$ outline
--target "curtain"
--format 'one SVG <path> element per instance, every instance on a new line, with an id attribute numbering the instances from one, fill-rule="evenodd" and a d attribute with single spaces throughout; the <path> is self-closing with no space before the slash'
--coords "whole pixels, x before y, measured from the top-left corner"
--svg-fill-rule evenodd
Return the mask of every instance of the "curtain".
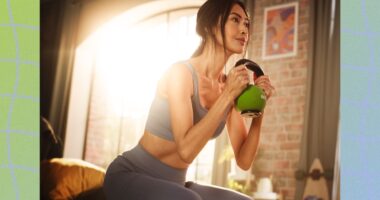
<path id="1" fill-rule="evenodd" d="M 79 15 L 81 7 L 81 3 L 76 3 L 72 1 L 65 1 L 63 4 L 64 8 L 61 27 L 62 33 L 58 43 L 57 58 L 56 65 L 52 67 L 55 68 L 54 80 L 51 97 L 51 102 L 49 116 L 48 118 L 57 134 L 61 137 L 63 142 L 64 142 L 65 131 L 67 116 L 69 96 L 71 83 L 72 71 L 76 45 L 77 33 L 79 22 Z"/>
<path id="2" fill-rule="evenodd" d="M 339 116 L 340 86 L 340 24 L 339 10 L 340 4 L 340 0 L 319 0 L 317 1 L 310 1 L 311 5 L 310 27 L 311 27 L 309 55 L 311 59 L 310 68 L 308 72 L 308 89 L 307 100 L 305 110 L 305 123 L 301 146 L 301 151 L 299 163 L 299 171 L 308 172 L 312 161 L 316 158 L 320 159 L 325 171 L 332 173 L 334 168 Z M 297 181 L 295 199 L 302 199 L 306 179 Z M 332 185 L 332 181 L 328 181 L 328 187 L 331 198 Z"/>

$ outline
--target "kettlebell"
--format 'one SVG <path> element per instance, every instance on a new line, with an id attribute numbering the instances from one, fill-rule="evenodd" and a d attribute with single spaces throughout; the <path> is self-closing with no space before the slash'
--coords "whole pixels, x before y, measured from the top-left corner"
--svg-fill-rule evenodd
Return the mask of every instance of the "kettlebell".
<path id="1" fill-rule="evenodd" d="M 266 104 L 266 96 L 264 91 L 260 88 L 252 84 L 253 82 L 253 73 L 250 73 L 251 78 L 250 79 L 252 83 L 249 83 L 248 85 L 242 92 L 235 100 L 235 104 L 238 111 L 242 113 L 240 114 L 245 117 L 252 117 L 252 118 L 260 116 Z M 263 72 L 262 70 L 258 64 L 248 59 L 240 59 L 237 63 L 236 61 L 235 67 L 244 64 L 250 71 L 254 72 L 257 78 L 265 74 Z"/>

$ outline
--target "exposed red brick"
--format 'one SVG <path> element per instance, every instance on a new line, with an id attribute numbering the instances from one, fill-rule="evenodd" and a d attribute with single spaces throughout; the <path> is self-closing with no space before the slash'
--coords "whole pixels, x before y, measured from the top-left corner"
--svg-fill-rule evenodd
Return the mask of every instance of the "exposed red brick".
<path id="1" fill-rule="evenodd" d="M 287 140 L 289 141 L 293 141 L 297 142 L 300 141 L 301 137 L 301 134 L 299 133 L 291 133 L 287 134 Z"/>
<path id="2" fill-rule="evenodd" d="M 278 141 L 285 141 L 287 137 L 287 135 L 285 134 L 277 134 L 276 139 Z"/>
<path id="3" fill-rule="evenodd" d="M 288 151 L 286 154 L 286 159 L 291 160 L 298 160 L 299 158 L 299 151 Z"/>
<path id="4" fill-rule="evenodd" d="M 301 143 L 297 142 L 286 142 L 281 144 L 280 145 L 280 149 L 283 150 L 298 150 L 299 148 L 299 144 Z"/>
<path id="5" fill-rule="evenodd" d="M 274 168 L 286 169 L 289 168 L 290 164 L 288 160 L 277 160 L 279 161 L 275 161 L 274 164 Z"/>

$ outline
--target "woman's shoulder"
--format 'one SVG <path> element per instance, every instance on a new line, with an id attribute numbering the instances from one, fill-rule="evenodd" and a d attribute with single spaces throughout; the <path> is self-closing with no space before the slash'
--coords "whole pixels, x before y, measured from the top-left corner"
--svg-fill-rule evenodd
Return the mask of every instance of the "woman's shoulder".
<path id="1" fill-rule="evenodd" d="M 186 61 L 181 61 L 175 63 L 170 66 L 164 74 L 162 78 L 159 82 L 159 85 L 163 86 L 164 89 L 165 87 L 165 91 L 169 88 L 175 84 L 178 86 L 181 85 L 185 87 L 191 87 L 192 89 L 192 84 L 193 80 L 191 71 L 188 67 L 186 63 Z"/>
<path id="2" fill-rule="evenodd" d="M 190 64 L 188 60 L 184 60 L 186 61 L 180 61 L 175 63 L 170 66 L 167 72 L 167 75 L 172 76 L 178 76 L 190 78 L 192 77 L 192 73 L 190 67 L 189 69 L 189 64 Z"/>
<path id="3" fill-rule="evenodd" d="M 192 82 L 193 79 L 191 70 L 188 66 L 188 65 L 187 61 L 180 61 L 170 65 L 170 66 L 166 71 L 163 76 L 161 80 L 162 80 L 167 83 L 175 83 L 188 82 Z"/>
<path id="4" fill-rule="evenodd" d="M 178 86 L 182 85 L 184 88 L 190 87 L 192 88 L 191 82 L 192 84 L 192 77 L 191 73 L 187 68 L 185 62 L 181 61 L 183 62 L 177 62 L 170 65 L 164 73 L 163 75 L 158 82 L 157 93 L 161 96 L 165 98 L 167 98 L 168 94 L 168 90 L 175 85 L 172 83 L 174 83 Z"/>

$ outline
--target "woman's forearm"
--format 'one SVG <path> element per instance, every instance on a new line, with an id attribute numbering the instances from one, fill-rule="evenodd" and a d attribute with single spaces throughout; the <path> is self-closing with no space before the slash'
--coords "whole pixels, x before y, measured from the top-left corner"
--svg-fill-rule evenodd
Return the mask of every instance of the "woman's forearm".
<path id="1" fill-rule="evenodd" d="M 217 128 L 222 121 L 225 117 L 225 113 L 230 109 L 234 98 L 230 96 L 227 92 L 223 92 L 213 105 L 209 110 L 207 114 L 197 123 L 191 128 L 187 131 L 183 138 L 179 139 L 178 149 L 179 153 L 184 161 L 188 163 L 191 163 L 208 141 L 214 134 Z"/>
<path id="2" fill-rule="evenodd" d="M 253 119 L 252 120 L 250 128 L 247 136 L 242 144 L 236 160 L 239 167 L 245 170 L 249 169 L 257 153 L 259 144 L 260 136 L 260 131 L 263 117 L 263 113 L 260 117 Z"/>

